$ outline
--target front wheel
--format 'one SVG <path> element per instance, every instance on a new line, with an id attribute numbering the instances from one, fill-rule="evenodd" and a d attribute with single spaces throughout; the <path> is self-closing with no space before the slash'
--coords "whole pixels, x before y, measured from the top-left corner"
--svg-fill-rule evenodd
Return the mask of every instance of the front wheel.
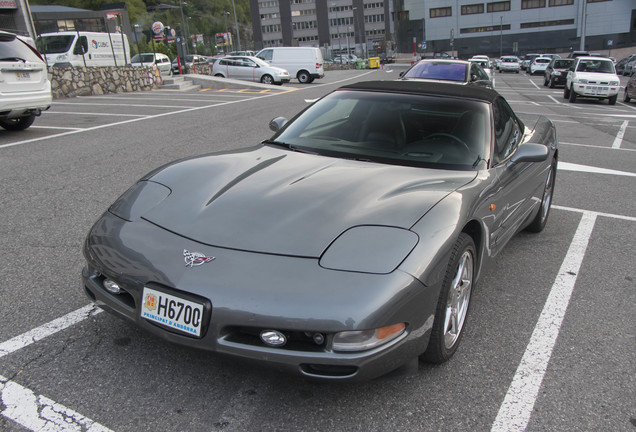
<path id="1" fill-rule="evenodd" d="M 451 253 L 437 305 L 430 339 L 426 351 L 421 355 L 424 360 L 433 363 L 442 363 L 450 359 L 457 349 L 468 312 L 475 274 L 476 250 L 474 242 L 470 236 L 465 233 L 461 233 L 456 241 Z"/>
<path id="2" fill-rule="evenodd" d="M 270 75 L 266 74 L 261 77 L 261 83 L 267 84 L 271 84 L 270 85 L 274 83 L 273 77 Z"/>
<path id="3" fill-rule="evenodd" d="M 623 100 L 625 103 L 629 103 L 631 100 L 630 96 L 628 95 L 627 88 L 624 92 L 624 95 Z"/>
<path id="4" fill-rule="evenodd" d="M 552 78 L 551 77 L 548 84 L 549 88 L 554 88 L 555 86 L 554 82 Z"/>
<path id="5" fill-rule="evenodd" d="M 298 81 L 303 84 L 312 82 L 311 81 L 311 77 L 310 74 L 306 71 L 300 71 L 297 76 Z"/>
<path id="6" fill-rule="evenodd" d="M 577 96 L 576 92 L 572 89 L 574 88 L 570 88 L 569 95 L 569 102 L 574 103 L 576 102 Z"/>
<path id="7" fill-rule="evenodd" d="M 5 129 L 11 131 L 19 131 L 24 130 L 31 126 L 34 121 L 36 116 L 33 114 L 27 116 L 15 118 L 8 119 L 4 119 L 0 120 L 0 126 Z"/>
<path id="8" fill-rule="evenodd" d="M 617 101 L 618 95 L 619 94 L 612 96 L 608 98 L 609 105 L 615 105 Z"/>
<path id="9" fill-rule="evenodd" d="M 563 98 L 568 99 L 570 95 L 570 91 L 566 83 L 565 87 L 564 88 Z"/>
<path id="10" fill-rule="evenodd" d="M 557 163 L 556 158 L 552 162 L 544 188 L 544 190 L 539 210 L 536 216 L 531 223 L 526 229 L 531 232 L 539 233 L 545 228 L 550 210 L 555 183 Z"/>

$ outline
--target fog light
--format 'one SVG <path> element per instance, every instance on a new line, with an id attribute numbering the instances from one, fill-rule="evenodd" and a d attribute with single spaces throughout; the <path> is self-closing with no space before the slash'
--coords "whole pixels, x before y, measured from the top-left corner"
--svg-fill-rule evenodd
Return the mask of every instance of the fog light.
<path id="1" fill-rule="evenodd" d="M 276 330 L 265 330 L 260 333 L 261 340 L 267 345 L 274 347 L 280 347 L 284 346 L 287 342 L 286 336 L 282 333 Z"/>
<path id="2" fill-rule="evenodd" d="M 103 281 L 103 285 L 105 289 L 109 292 L 113 294 L 120 294 L 122 290 L 119 285 L 115 282 L 109 279 L 107 279 Z"/>
<path id="3" fill-rule="evenodd" d="M 335 333 L 332 347 L 334 351 L 347 351 L 347 352 L 368 350 L 389 342 L 404 333 L 406 327 L 404 322 L 376 329 L 356 331 L 347 331 Z"/>

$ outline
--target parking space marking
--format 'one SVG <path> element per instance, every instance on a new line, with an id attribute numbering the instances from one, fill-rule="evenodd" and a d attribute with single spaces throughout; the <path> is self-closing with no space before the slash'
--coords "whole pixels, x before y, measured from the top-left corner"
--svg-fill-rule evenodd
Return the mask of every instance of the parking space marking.
<path id="1" fill-rule="evenodd" d="M 0 414 L 9 419 L 32 431 L 71 432 L 83 431 L 92 432 L 112 432 L 111 430 L 92 420 L 42 395 L 36 396 L 33 391 L 7 379 L 0 375 L 0 399 L 5 408 Z"/>
<path id="2" fill-rule="evenodd" d="M 522 431 L 526 429 L 532 413 L 555 344 L 582 264 L 595 223 L 597 216 L 594 212 L 584 212 L 576 232 L 554 283 L 514 377 L 491 429 L 492 432 L 509 431 Z"/>
<path id="3" fill-rule="evenodd" d="M 15 337 L 4 342 L 0 343 L 0 358 L 30 345 L 93 316 L 102 312 L 102 310 L 97 308 L 94 304 L 90 304 L 52 321 Z"/>
<path id="4" fill-rule="evenodd" d="M 132 117 L 145 117 L 148 115 L 132 114 L 109 113 L 101 113 L 79 112 L 57 111 L 48 112 L 47 115 L 64 114 L 82 115 L 97 116 L 111 116 Z"/>
<path id="5" fill-rule="evenodd" d="M 104 103 L 92 103 L 70 102 L 55 102 L 54 104 L 55 106 L 60 105 L 67 105 L 74 106 L 78 105 L 91 106 L 105 106 L 120 107 L 120 104 Z M 158 106 L 155 104 L 131 104 L 127 103 L 126 106 L 129 107 L 157 108 Z M 163 105 L 163 104 L 158 107 L 163 108 L 178 108 L 180 109 L 185 108 L 189 108 L 189 106 L 164 105 Z"/>
<path id="6" fill-rule="evenodd" d="M 571 171 L 592 173 L 601 174 L 605 174 L 621 176 L 636 177 L 636 173 L 621 171 L 590 166 L 584 165 L 565 162 L 559 162 L 558 166 L 558 170 L 562 170 Z"/>
<path id="7" fill-rule="evenodd" d="M 83 128 L 63 127 L 51 126 L 47 126 L 35 125 L 30 127 L 32 128 L 30 129 L 46 129 L 63 130 L 78 131 L 83 130 Z"/>
<path id="8" fill-rule="evenodd" d="M 622 124 L 616 137 L 612 145 L 612 148 L 620 148 L 623 138 L 625 131 L 629 123 L 626 119 Z"/>
<path id="9" fill-rule="evenodd" d="M 575 143 L 563 142 L 559 142 L 559 145 L 567 145 L 585 147 L 600 149 L 612 150 L 629 151 L 636 151 L 636 149 L 630 149 L 622 148 L 614 149 L 608 146 L 602 146 L 585 144 Z"/>

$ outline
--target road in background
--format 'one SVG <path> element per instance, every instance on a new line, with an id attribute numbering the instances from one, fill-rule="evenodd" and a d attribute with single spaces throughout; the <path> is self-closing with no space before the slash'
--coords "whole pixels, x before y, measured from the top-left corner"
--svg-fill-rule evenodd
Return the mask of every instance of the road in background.
<path id="1" fill-rule="evenodd" d="M 92 310 L 80 284 L 81 246 L 89 227 L 114 200 L 144 174 L 174 159 L 253 145 L 272 135 L 266 124 L 278 114 L 290 118 L 310 101 L 344 84 L 360 80 L 396 78 L 403 67 L 388 65 L 384 71 L 335 71 L 309 85 L 286 85 L 267 90 L 244 87 L 192 92 L 159 91 L 59 100 L 23 133 L 0 132 L 0 233 L 0 430 L 21 431 L 41 428 L 128 431 L 174 431 L 399 430 L 406 431 L 469 430 L 598 430 L 633 431 L 636 423 L 635 289 L 636 217 L 636 105 L 578 99 L 575 105 L 562 98 L 562 89 L 543 88 L 541 76 L 496 74 L 496 86 L 530 128 L 541 114 L 556 122 L 560 144 L 560 163 L 550 221 L 542 234 L 521 233 L 514 238 L 477 286 L 461 347 L 451 361 L 438 367 L 421 363 L 417 373 L 389 376 L 361 384 L 313 383 L 255 364 L 172 345 L 143 332 L 110 315 Z"/>

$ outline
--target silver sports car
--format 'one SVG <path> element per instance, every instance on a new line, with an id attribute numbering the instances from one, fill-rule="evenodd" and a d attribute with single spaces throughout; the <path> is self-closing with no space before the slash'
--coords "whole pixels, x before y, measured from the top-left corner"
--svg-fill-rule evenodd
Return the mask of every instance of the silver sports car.
<path id="1" fill-rule="evenodd" d="M 503 97 L 490 88 L 412 81 L 375 81 L 344 86 L 317 101 L 290 121 L 277 117 L 270 124 L 276 135 L 256 146 L 177 161 L 149 173 L 128 190 L 97 221 L 86 237 L 84 252 L 87 263 L 82 275 L 86 293 L 97 305 L 171 342 L 283 367 L 307 377 L 331 380 L 370 379 L 421 359 L 437 363 L 447 361 L 459 346 L 472 294 L 483 271 L 515 233 L 523 229 L 538 232 L 544 228 L 549 214 L 557 165 L 557 137 L 552 121 L 541 117 L 531 130 L 515 115 Z"/>

